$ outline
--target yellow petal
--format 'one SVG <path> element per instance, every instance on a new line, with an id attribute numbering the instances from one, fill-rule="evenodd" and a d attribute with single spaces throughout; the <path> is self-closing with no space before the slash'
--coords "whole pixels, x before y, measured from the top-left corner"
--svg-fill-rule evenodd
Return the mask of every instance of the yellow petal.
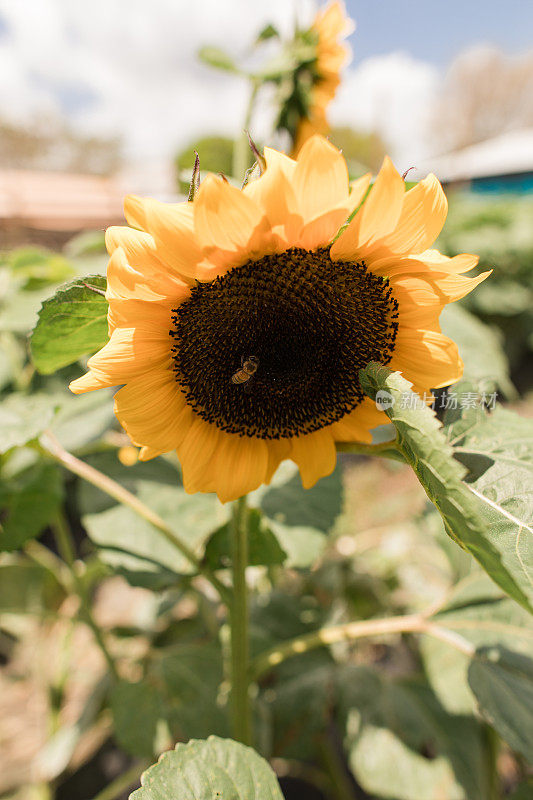
<path id="1" fill-rule="evenodd" d="M 416 386 L 429 390 L 452 384 L 462 376 L 463 370 L 463 363 L 458 353 L 457 344 L 443 334 L 433 331 L 404 329 L 400 328 L 397 335 L 394 354 L 390 364 L 391 369 L 400 370 L 404 376 Z"/>
<path id="2" fill-rule="evenodd" d="M 421 253 L 431 247 L 441 231 L 447 215 L 447 201 L 439 181 L 431 174 L 405 194 L 402 211 L 395 232 L 385 238 L 383 245 L 397 254 Z"/>
<path id="3" fill-rule="evenodd" d="M 146 221 L 149 229 L 154 238 L 157 245 L 157 250 L 167 266 L 184 276 L 191 278 L 197 278 L 197 267 L 203 258 L 202 248 L 196 237 L 194 230 L 194 214 L 193 203 L 185 202 L 174 204 L 163 203 L 153 200 L 146 200 Z"/>
<path id="4" fill-rule="evenodd" d="M 167 328 L 150 325 L 140 325 L 135 328 L 117 328 L 111 335 L 109 342 L 97 353 L 88 360 L 88 366 L 93 374 L 91 378 L 86 376 L 71 383 L 70 388 L 75 394 L 106 386 L 115 386 L 124 384 L 129 380 L 149 371 L 155 367 L 165 368 L 171 365 L 171 354 L 169 345 L 170 313 Z"/>
<path id="5" fill-rule="evenodd" d="M 215 458 L 215 462 L 213 466 L 213 478 L 215 489 L 220 501 L 224 503 L 238 498 L 258 488 L 267 479 L 268 455 L 268 446 L 265 440 L 254 438 L 243 437 L 233 434 L 224 434 Z"/>
<path id="6" fill-rule="evenodd" d="M 124 200 L 124 214 L 128 224 L 135 228 L 143 230 L 148 230 L 146 221 L 144 200 L 136 195 L 127 195 Z"/>
<path id="7" fill-rule="evenodd" d="M 302 217 L 298 212 L 298 206 L 296 197 L 292 184 L 292 179 L 296 165 L 294 161 L 283 154 L 265 147 L 266 170 L 260 178 L 249 183 L 243 190 L 246 195 L 252 198 L 263 211 L 267 218 L 272 228 L 280 227 L 279 233 L 287 244 L 291 244 L 299 233 L 303 223 Z"/>
<path id="8" fill-rule="evenodd" d="M 369 173 L 353 183 L 349 197 L 342 205 L 314 218 L 307 223 L 299 237 L 298 244 L 305 249 L 311 250 L 328 245 L 351 214 L 361 203 L 366 193 L 372 176 Z"/>
<path id="9" fill-rule="evenodd" d="M 192 420 L 192 409 L 187 405 L 183 394 L 176 383 L 175 376 L 171 370 L 152 370 L 130 381 L 115 394 L 115 415 L 134 443 L 150 450 L 150 457 L 176 449 L 187 433 Z"/>
<path id="10" fill-rule="evenodd" d="M 269 484 L 273 476 L 282 461 L 286 460 L 290 457 L 291 447 L 290 441 L 286 439 L 282 439 L 278 440 L 272 440 L 268 441 L 268 461 L 266 471 L 265 483 Z"/>
<path id="11" fill-rule="evenodd" d="M 120 238 L 113 234 L 108 237 L 109 246 L 115 248 L 112 252 L 107 271 L 107 299 L 131 299 L 135 300 L 180 302 L 190 294 L 189 286 L 185 283 L 175 274 L 171 273 L 162 266 L 150 261 L 149 253 L 144 260 L 135 256 L 133 240 L 138 233 L 132 230 L 133 237 L 129 242 L 127 236 L 121 233 Z M 129 263 L 127 250 L 132 258 L 138 265 L 138 269 Z M 118 246 L 119 241 L 126 247 Z M 119 229 L 124 232 L 132 229 Z"/>
<path id="12" fill-rule="evenodd" d="M 315 135 L 306 141 L 299 154 L 293 184 L 300 212 L 305 222 L 310 220 L 331 208 L 342 204 L 348 200 L 349 193 L 348 178 L 348 172 L 345 160 L 339 150 L 321 136 Z"/>
<path id="13" fill-rule="evenodd" d="M 326 428 L 309 434 L 291 439 L 291 453 L 290 457 L 299 467 L 303 487 L 307 489 L 311 487 L 321 478 L 330 474 L 334 470 L 336 462 L 336 451 L 333 437 L 330 430 Z"/>
<path id="14" fill-rule="evenodd" d="M 212 247 L 230 251 L 240 250 L 255 246 L 257 236 L 266 232 L 268 228 L 268 223 L 261 209 L 250 196 L 213 175 L 208 175 L 201 184 L 198 194 L 193 203 L 195 228 L 198 239 L 204 247 Z"/>
<path id="15" fill-rule="evenodd" d="M 349 259 L 358 254 L 363 247 L 369 247 L 394 230 L 399 220 L 403 205 L 405 194 L 405 184 L 389 157 L 386 157 L 374 184 L 365 202 L 349 225 L 332 247 L 331 252 L 332 258 L 336 260 Z"/>
<path id="16" fill-rule="evenodd" d="M 212 471 L 214 460 L 224 434 L 217 427 L 206 422 L 194 413 L 187 434 L 177 447 L 177 454 L 181 465 L 184 490 L 189 493 L 212 491 L 213 482 L 212 477 Z"/>
<path id="17" fill-rule="evenodd" d="M 340 420 L 332 425 L 330 429 L 335 441 L 344 442 L 352 442 L 371 443 L 372 439 L 371 430 L 379 425 L 388 423 L 388 419 L 385 413 L 377 409 L 375 402 L 366 397 L 354 410 L 346 415 Z"/>

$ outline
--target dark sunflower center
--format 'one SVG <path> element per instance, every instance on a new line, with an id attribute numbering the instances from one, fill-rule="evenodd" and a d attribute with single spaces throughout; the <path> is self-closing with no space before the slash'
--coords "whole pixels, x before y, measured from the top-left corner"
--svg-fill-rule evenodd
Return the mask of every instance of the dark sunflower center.
<path id="1" fill-rule="evenodd" d="M 192 289 L 190 298 L 174 311 L 173 350 L 176 377 L 189 403 L 200 417 L 229 433 L 272 439 L 291 437 L 316 431 L 340 419 L 363 400 L 357 373 L 372 360 L 387 364 L 392 356 L 397 329 L 397 304 L 386 281 L 370 273 L 363 263 L 332 262 L 327 247 L 314 252 L 293 248 L 281 254 L 269 255 L 231 270 L 210 283 L 200 283 Z"/>

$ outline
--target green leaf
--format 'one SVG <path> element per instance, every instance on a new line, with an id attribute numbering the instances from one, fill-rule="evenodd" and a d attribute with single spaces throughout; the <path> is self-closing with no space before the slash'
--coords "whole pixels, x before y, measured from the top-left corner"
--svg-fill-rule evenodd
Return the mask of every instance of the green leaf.
<path id="1" fill-rule="evenodd" d="M 130 800 L 167 800 L 171 797 L 181 800 L 283 800 L 276 776 L 266 761 L 250 748 L 231 740 L 212 736 L 205 740 L 192 740 L 187 744 L 178 744 L 174 751 L 165 753 L 158 763 L 148 769 L 141 778 L 142 787 L 130 795 Z"/>
<path id="2" fill-rule="evenodd" d="M 42 395 L 29 396 L 20 394 L 12 394 L 0 403 L 0 453 L 5 453 L 14 447 L 20 447 L 35 439 L 49 426 L 54 414 L 54 407 L 49 397 Z"/>
<path id="3" fill-rule="evenodd" d="M 229 735 L 228 705 L 220 702 L 220 689 L 223 679 L 223 667 L 221 650 L 217 642 L 192 642 L 171 646 L 155 659 L 150 674 L 159 686 L 163 687 L 166 713 L 175 740 L 190 737 L 204 738 L 212 733 L 224 736 Z"/>
<path id="4" fill-rule="evenodd" d="M 304 491 L 298 472 L 291 467 L 291 474 L 283 484 L 278 481 L 263 494 L 260 504 L 261 509 L 267 517 L 288 526 L 308 527 L 327 533 L 331 530 L 342 510 L 343 500 L 342 472 L 341 468 L 336 468 L 332 474 L 322 479 L 310 489 Z"/>
<path id="5" fill-rule="evenodd" d="M 444 796 L 448 800 L 485 800 L 490 796 L 491 766 L 487 742 L 482 726 L 471 717 L 451 715 L 442 708 L 430 690 L 423 684 L 412 681 L 394 681 L 364 667 L 351 667 L 345 670 L 341 687 L 344 697 L 341 703 L 346 715 L 346 735 L 345 744 L 350 765 L 357 780 L 367 792 L 373 796 L 398 800 L 438 800 Z"/>
<path id="6" fill-rule="evenodd" d="M 501 344 L 500 338 L 495 331 L 461 306 L 455 302 L 446 306 L 441 314 L 440 321 L 443 333 L 451 338 L 456 342 L 465 365 L 465 377 L 479 383 L 491 389 L 498 388 L 509 398 L 516 397 L 517 393 L 510 379 L 508 361 Z"/>
<path id="7" fill-rule="evenodd" d="M 477 699 L 480 711 L 512 748 L 523 754 L 533 764 L 533 659 L 500 647 L 479 648 L 470 666 L 468 674 L 470 686 Z"/>
<path id="8" fill-rule="evenodd" d="M 279 38 L 279 31 L 271 24 L 267 24 L 261 31 L 257 36 L 256 43 L 257 43 L 269 40 L 273 38 Z"/>
<path id="9" fill-rule="evenodd" d="M 136 683 L 132 683 L 122 680 L 113 686 L 111 693 L 111 709 L 113 714 L 114 728 L 114 733 L 118 743 L 127 753 L 133 756 L 152 758 L 157 751 L 157 740 L 160 727 L 164 721 L 163 708 L 160 695 L 156 688 L 145 681 Z"/>
<path id="10" fill-rule="evenodd" d="M 68 452 L 75 451 L 101 438 L 115 420 L 113 409 L 112 394 L 111 390 L 102 389 L 98 391 L 76 396 L 69 392 L 57 396 L 58 410 L 50 427 L 56 437 Z"/>
<path id="11" fill-rule="evenodd" d="M 20 473 L 10 480 L 4 481 L 0 484 L 0 511 L 1 517 L 0 540 L 0 550 L 11 551 L 18 549 L 28 541 L 38 536 L 53 518 L 57 512 L 63 499 L 63 483 L 61 474 L 57 466 L 53 464 L 39 463 Z"/>
<path id="12" fill-rule="evenodd" d="M 52 284 L 56 284 L 66 280 L 75 274 L 71 264 L 61 255 L 35 247 L 22 247 L 11 252 L 8 257 L 7 263 L 13 275 L 21 281 L 26 289 L 33 290 Z"/>
<path id="13" fill-rule="evenodd" d="M 477 647 L 499 645 L 533 656 L 533 622 L 531 617 L 524 609 L 502 593 L 500 589 L 484 574 L 479 571 L 459 583 L 444 606 L 433 619 L 437 623 L 459 635 Z M 429 636 L 421 637 L 420 646 L 426 674 L 433 689 L 444 707 L 451 713 L 474 713 L 476 703 L 468 682 L 468 672 L 471 662 L 470 657 L 438 639 Z"/>
<path id="14" fill-rule="evenodd" d="M 413 469 L 427 494 L 442 516 L 446 530 L 453 539 L 475 557 L 494 581 L 523 606 L 532 611 L 533 584 L 517 548 L 522 547 L 521 538 L 525 539 L 527 531 L 520 520 L 511 519 L 505 509 L 503 514 L 491 500 L 482 502 L 463 481 L 466 470 L 453 456 L 453 450 L 433 412 L 428 408 L 411 392 L 410 385 L 399 373 L 393 373 L 387 368 L 373 362 L 360 372 L 361 385 L 368 396 L 375 400 L 378 391 L 388 393 L 391 403 L 385 412 L 396 428 L 398 445 L 406 460 Z M 502 529 L 507 529 L 507 535 L 503 537 L 488 525 L 491 519 L 498 521 Z"/>
<path id="15" fill-rule="evenodd" d="M 19 556 L 11 563 L 0 564 L 0 613 L 40 614 L 57 610 L 65 598 L 65 592 L 52 571 L 41 565 L 24 560 Z"/>
<path id="16" fill-rule="evenodd" d="M 508 800 L 530 800 L 533 796 L 533 778 L 519 785 L 512 795 L 509 796 Z"/>
<path id="17" fill-rule="evenodd" d="M 304 568 L 313 563 L 323 551 L 327 543 L 326 535 L 334 526 L 342 510 L 343 500 L 342 469 L 338 467 L 331 475 L 320 480 L 315 486 L 308 490 L 303 489 L 297 470 L 294 465 L 287 463 L 280 467 L 271 486 L 253 494 L 250 499 L 251 504 L 257 504 L 266 517 L 268 526 L 287 555 L 286 566 Z"/>
<path id="18" fill-rule="evenodd" d="M 99 349 L 108 341 L 107 302 L 102 293 L 106 288 L 106 280 L 103 276 L 94 275 L 81 279 L 77 279 L 60 288 L 52 298 L 45 300 L 39 313 L 39 318 L 31 337 L 31 352 L 36 369 L 43 374 L 50 374 L 82 357 Z"/>
<path id="19" fill-rule="evenodd" d="M 455 454 L 469 469 L 469 484 L 479 501 L 479 514 L 490 546 L 500 552 L 503 568 L 508 570 L 526 595 L 531 598 L 533 587 L 533 506 L 531 488 L 533 481 L 533 420 L 521 417 L 512 411 L 498 407 L 490 415 L 470 410 L 450 426 L 447 432 L 449 442 L 453 444 Z"/>
<path id="20" fill-rule="evenodd" d="M 101 558 L 132 584 L 156 590 L 175 584 L 180 575 L 193 573 L 193 568 L 183 555 L 156 529 L 129 508 L 122 506 L 115 506 L 101 513 L 85 515 L 82 520 L 91 539 L 99 548 Z M 178 486 L 158 486 L 150 483 L 146 486 L 140 485 L 139 499 L 160 515 L 163 519 L 189 546 L 198 552 L 206 539 L 227 517 L 227 511 L 212 495 L 204 494 L 188 495 Z"/>
<path id="21" fill-rule="evenodd" d="M 277 538 L 268 527 L 260 511 L 249 507 L 247 523 L 249 556 L 248 561 L 248 566 L 255 566 L 281 564 L 286 560 L 287 555 L 278 542 Z M 214 569 L 228 567 L 231 563 L 231 549 L 232 549 L 230 524 L 226 523 L 213 534 L 207 543 L 204 556 L 205 561 Z"/>
<path id="22" fill-rule="evenodd" d="M 211 46 L 204 46 L 199 49 L 198 56 L 201 61 L 217 69 L 234 73 L 240 73 L 239 69 L 232 57 L 225 51 L 219 47 Z"/>

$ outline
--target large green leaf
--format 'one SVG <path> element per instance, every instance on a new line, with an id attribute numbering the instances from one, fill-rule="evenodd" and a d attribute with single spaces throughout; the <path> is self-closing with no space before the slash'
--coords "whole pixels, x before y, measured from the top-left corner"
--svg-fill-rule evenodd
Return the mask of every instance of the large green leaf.
<path id="1" fill-rule="evenodd" d="M 220 690 L 223 679 L 222 653 L 218 643 L 191 641 L 177 644 L 167 648 L 155 658 L 149 674 L 162 689 L 164 696 L 166 715 L 175 740 L 190 737 L 204 738 L 212 734 L 224 736 L 229 735 L 228 706 Z"/>
<path id="2" fill-rule="evenodd" d="M 30 562 L 22 557 L 11 557 L 8 562 L 0 564 L 0 613 L 45 614 L 49 612 L 56 611 L 65 598 L 65 591 L 51 570 L 40 564 Z"/>
<path id="3" fill-rule="evenodd" d="M 259 509 L 249 508 L 247 512 L 248 552 L 248 566 L 255 566 L 281 564 L 286 560 L 287 555 L 280 545 L 276 537 L 269 528 Z M 230 523 L 228 522 L 214 533 L 207 543 L 204 556 L 206 562 L 214 569 L 230 566 L 232 548 Z"/>
<path id="4" fill-rule="evenodd" d="M 411 681 L 397 681 L 388 679 L 365 667 L 350 667 L 345 670 L 341 687 L 341 705 L 346 711 L 346 735 L 345 744 L 350 765 L 358 782 L 373 796 L 397 800 L 438 800 L 443 797 L 449 800 L 486 800 L 490 795 L 491 769 L 488 746 L 482 726 L 472 717 L 451 715 L 444 710 L 430 690 L 423 684 Z"/>
<path id="5" fill-rule="evenodd" d="M 164 754 L 158 763 L 148 769 L 142 776 L 142 786 L 130 796 L 130 800 L 200 800 L 283 800 L 276 776 L 266 761 L 250 748 L 231 740 L 212 736 L 205 740 L 192 740 L 187 744 L 178 744 L 175 750 Z"/>
<path id="6" fill-rule="evenodd" d="M 436 623 L 452 631 L 477 647 L 500 645 L 533 657 L 533 622 L 531 616 L 520 606 L 508 597 L 481 571 L 477 571 L 459 583 L 448 599 L 447 604 L 432 618 Z M 453 713 L 472 713 L 477 705 L 469 685 L 468 676 L 471 658 L 466 654 L 435 637 L 426 636 L 421 638 L 420 645 L 427 676 L 440 701 L 447 710 Z"/>
<path id="7" fill-rule="evenodd" d="M 76 361 L 83 356 L 95 352 L 108 341 L 107 302 L 103 294 L 106 288 L 106 280 L 103 276 L 92 275 L 82 279 L 77 279 L 60 288 L 52 298 L 45 300 L 39 313 L 39 318 L 31 337 L 31 350 L 34 363 L 38 371 L 44 374 L 50 374 L 63 367 Z"/>
<path id="8" fill-rule="evenodd" d="M 145 681 L 131 683 L 121 680 L 112 687 L 111 694 L 111 709 L 113 714 L 114 734 L 120 746 L 129 754 L 143 758 L 152 758 L 157 751 L 157 740 L 159 728 L 164 721 L 163 706 L 159 692 L 156 688 Z"/>
<path id="9" fill-rule="evenodd" d="M 63 481 L 58 467 L 53 464 L 38 463 L 0 484 L 0 511 L 1 515 L 0 540 L 0 550 L 11 551 L 18 549 L 26 542 L 39 535 L 58 511 L 63 498 Z"/>
<path id="10" fill-rule="evenodd" d="M 271 486 L 259 490 L 250 496 L 250 503 L 259 507 L 266 517 L 268 526 L 287 555 L 286 566 L 304 568 L 315 562 L 323 551 L 327 543 L 326 535 L 330 532 L 342 510 L 343 502 L 342 469 L 338 467 L 330 476 L 324 478 L 309 490 L 304 490 L 297 470 L 294 464 L 285 461 L 277 472 Z"/>
<path id="11" fill-rule="evenodd" d="M 411 391 L 410 384 L 400 375 L 376 363 L 371 363 L 360 375 L 361 384 L 366 394 L 374 400 L 378 392 L 385 392 L 391 403 L 385 412 L 396 427 L 398 445 L 406 460 L 412 467 L 430 499 L 439 510 L 449 535 L 475 557 L 495 582 L 525 607 L 532 611 L 533 583 L 528 573 L 520 550 L 528 532 L 523 522 L 510 516 L 506 509 L 503 514 L 492 498 L 482 501 L 463 480 L 466 470 L 453 456 L 453 450 L 433 412 L 422 403 Z M 497 521 L 502 526 L 500 531 L 493 528 Z M 505 528 L 507 535 L 501 535 Z"/>
<path id="12" fill-rule="evenodd" d="M 130 509 L 123 506 L 115 506 L 103 512 L 83 516 L 83 523 L 91 539 L 99 548 L 101 558 L 133 584 L 159 590 L 176 582 L 180 574 L 189 574 L 193 571 L 189 562 L 163 534 Z M 191 497 L 179 486 L 156 485 L 149 483 L 139 487 L 138 496 L 144 503 L 159 514 L 162 518 L 189 547 L 198 552 L 207 538 L 227 517 L 227 510 L 211 495 L 197 494 Z"/>
<path id="13" fill-rule="evenodd" d="M 453 443 L 457 457 L 466 464 L 470 472 L 468 478 L 469 484 L 479 500 L 480 512 L 490 544 L 501 552 L 502 563 L 515 577 L 524 592 L 530 596 L 533 588 L 533 502 L 531 488 L 533 484 L 533 420 L 522 417 L 511 411 L 497 407 L 491 415 L 471 412 L 453 424 L 448 434 L 449 440 Z"/>
<path id="14" fill-rule="evenodd" d="M 441 316 L 440 321 L 443 332 L 456 342 L 465 365 L 465 377 L 491 388 L 500 388 L 508 398 L 516 396 L 516 390 L 510 381 L 508 360 L 502 348 L 500 338 L 494 330 L 458 304 L 454 303 L 445 307 Z"/>
<path id="15" fill-rule="evenodd" d="M 13 447 L 20 447 L 38 437 L 49 425 L 54 415 L 54 403 L 49 397 L 42 395 L 29 396 L 20 394 L 12 394 L 0 403 L 0 453 L 5 453 Z"/>
<path id="16" fill-rule="evenodd" d="M 533 764 L 533 659 L 501 647 L 486 647 L 478 650 L 469 668 L 468 676 L 471 688 L 477 699 L 481 713 L 496 729 L 512 748 L 522 753 Z"/>

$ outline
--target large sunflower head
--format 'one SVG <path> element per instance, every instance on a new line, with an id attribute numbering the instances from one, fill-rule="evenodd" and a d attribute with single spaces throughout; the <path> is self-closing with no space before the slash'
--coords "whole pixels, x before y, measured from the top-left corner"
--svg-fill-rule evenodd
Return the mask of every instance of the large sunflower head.
<path id="1" fill-rule="evenodd" d="M 346 14 L 342 0 L 333 0 L 327 7 L 318 11 L 310 30 L 316 43 L 316 56 L 310 75 L 310 83 L 307 99 L 307 105 L 298 121 L 294 135 L 293 153 L 297 155 L 302 146 L 309 137 L 316 133 L 325 135 L 329 130 L 326 112 L 327 107 L 333 99 L 340 83 L 340 71 L 350 60 L 350 48 L 342 41 L 355 29 L 352 21 Z"/>
<path id="2" fill-rule="evenodd" d="M 448 206 L 440 185 L 432 174 L 409 191 L 388 158 L 363 203 L 370 181 L 369 174 L 350 186 L 346 164 L 340 152 L 318 134 L 305 143 L 296 161 L 267 147 L 265 174 L 240 190 L 214 175 L 207 175 L 193 201 L 170 205 L 129 196 L 124 207 L 130 227 L 111 227 L 106 234 L 111 256 L 108 269 L 109 343 L 89 360 L 90 371 L 70 385 L 76 394 L 107 386 L 122 385 L 115 397 L 115 414 L 145 459 L 176 449 L 181 464 L 186 491 L 215 491 L 222 501 L 234 499 L 270 480 L 281 460 L 291 459 L 298 465 L 305 488 L 332 471 L 336 460 L 335 441 L 371 442 L 371 429 L 387 419 L 361 391 L 357 372 L 374 359 L 401 371 L 420 394 L 458 380 L 463 368 L 455 344 L 440 332 L 438 318 L 444 305 L 465 295 L 486 276 L 463 277 L 477 262 L 476 256 L 464 255 L 449 258 L 429 249 L 443 226 Z"/>

